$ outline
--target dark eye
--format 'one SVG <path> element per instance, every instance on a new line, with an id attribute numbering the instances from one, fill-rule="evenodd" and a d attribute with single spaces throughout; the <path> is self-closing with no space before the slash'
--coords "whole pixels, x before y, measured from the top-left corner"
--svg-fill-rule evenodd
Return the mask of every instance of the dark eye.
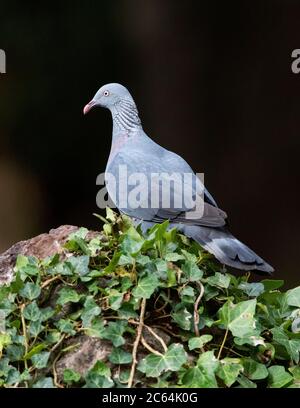
<path id="1" fill-rule="evenodd" d="M 103 93 L 103 95 L 107 97 L 108 95 L 109 97 L 109 91 L 107 90 L 106 89 Z"/>

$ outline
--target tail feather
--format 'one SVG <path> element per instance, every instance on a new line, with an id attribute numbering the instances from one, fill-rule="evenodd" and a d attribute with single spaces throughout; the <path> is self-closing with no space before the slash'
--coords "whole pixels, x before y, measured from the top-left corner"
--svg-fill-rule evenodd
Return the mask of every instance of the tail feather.
<path id="1" fill-rule="evenodd" d="M 229 232 L 224 228 L 216 229 L 218 228 L 213 228 L 189 226 L 184 226 L 183 231 L 185 235 L 195 240 L 209 252 L 211 253 L 222 263 L 232 267 L 244 270 L 259 270 L 267 273 L 271 273 L 274 271 L 273 267 L 266 262 L 248 247 L 237 239 Z"/>

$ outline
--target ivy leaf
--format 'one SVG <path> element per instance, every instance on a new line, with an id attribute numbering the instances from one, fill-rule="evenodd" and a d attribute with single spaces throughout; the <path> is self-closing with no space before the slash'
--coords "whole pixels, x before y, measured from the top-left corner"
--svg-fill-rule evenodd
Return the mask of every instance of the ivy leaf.
<path id="1" fill-rule="evenodd" d="M 72 384 L 72 383 L 80 381 L 81 377 L 80 373 L 77 372 L 71 369 L 65 369 L 63 373 L 63 380 L 68 384 Z"/>
<path id="2" fill-rule="evenodd" d="M 243 375 L 241 373 L 237 379 L 238 383 L 240 384 L 242 388 L 257 388 L 257 387 L 256 383 L 253 382 Z"/>
<path id="3" fill-rule="evenodd" d="M 235 337 L 234 339 L 234 343 L 238 345 L 242 345 L 247 344 L 255 347 L 259 345 L 265 345 L 265 341 L 264 338 L 258 335 L 254 335 L 253 333 L 253 335 L 242 337 Z"/>
<path id="4" fill-rule="evenodd" d="M 203 276 L 203 271 L 199 269 L 199 268 L 195 262 L 191 260 L 186 260 L 182 267 L 183 272 L 186 274 L 187 278 L 191 281 L 196 281 L 200 280 Z"/>
<path id="5" fill-rule="evenodd" d="M 106 219 L 110 221 L 111 223 L 115 223 L 117 219 L 117 215 L 111 208 L 107 207 L 106 208 Z"/>
<path id="6" fill-rule="evenodd" d="M 250 297 L 257 297 L 262 294 L 265 290 L 265 288 L 264 284 L 259 282 L 255 283 L 242 282 L 238 287 L 240 289 Z"/>
<path id="7" fill-rule="evenodd" d="M 225 273 L 216 272 L 215 275 L 208 277 L 206 280 L 209 285 L 214 286 L 220 288 L 228 288 L 230 283 L 230 276 L 228 275 L 223 274 Z"/>
<path id="8" fill-rule="evenodd" d="M 41 318 L 41 314 L 38 306 L 37 305 L 36 301 L 33 301 L 33 302 L 27 305 L 24 309 L 23 314 L 26 320 L 36 321 L 40 319 Z"/>
<path id="9" fill-rule="evenodd" d="M 96 318 L 92 320 L 91 326 L 86 329 L 86 333 L 88 336 L 102 338 L 104 331 L 105 333 L 105 328 L 103 320 L 96 317 Z"/>
<path id="10" fill-rule="evenodd" d="M 268 368 L 269 374 L 269 387 L 272 388 L 281 388 L 287 385 L 293 381 L 293 376 L 286 372 L 285 367 L 277 365 L 275 365 Z"/>
<path id="11" fill-rule="evenodd" d="M 74 329 L 74 323 L 72 323 L 70 319 L 60 319 L 56 324 L 57 328 L 63 333 L 70 334 L 70 335 L 74 335 L 76 332 Z"/>
<path id="12" fill-rule="evenodd" d="M 156 275 L 149 275 L 145 277 L 140 279 L 139 279 L 137 287 L 134 288 L 132 292 L 133 296 L 138 299 L 145 298 L 145 299 L 149 299 L 154 292 L 157 287 L 158 287 L 159 283 L 159 281 Z"/>
<path id="13" fill-rule="evenodd" d="M 84 308 L 81 314 L 82 324 L 83 322 L 83 327 L 87 327 L 90 326 L 92 321 L 94 317 L 99 315 L 101 313 L 101 309 L 97 304 L 94 299 L 93 296 L 87 296 L 85 301 L 84 304 Z"/>
<path id="14" fill-rule="evenodd" d="M 265 291 L 269 292 L 270 291 L 275 290 L 279 288 L 284 285 L 284 281 L 282 280 L 275 280 L 269 279 L 265 279 L 260 282 L 264 285 L 264 287 Z"/>
<path id="15" fill-rule="evenodd" d="M 178 371 L 181 367 L 187 360 L 187 355 L 182 345 L 177 343 L 173 343 L 168 349 L 165 354 L 160 355 L 151 354 L 147 356 L 141 360 L 138 366 L 138 370 L 146 374 L 147 377 L 159 377 L 163 371 Z"/>
<path id="16" fill-rule="evenodd" d="M 206 343 L 210 342 L 213 338 L 213 336 L 211 335 L 202 335 L 199 337 L 194 337 L 190 339 L 189 340 L 188 344 L 189 350 L 193 350 L 197 348 L 202 348 Z"/>
<path id="17" fill-rule="evenodd" d="M 181 260 L 185 259 L 184 256 L 175 252 L 170 252 L 172 253 L 167 253 L 165 256 L 165 260 L 171 262 L 178 262 L 176 261 Z"/>
<path id="18" fill-rule="evenodd" d="M 32 387 L 35 388 L 55 388 L 52 377 L 46 377 L 44 378 L 39 380 L 35 383 L 34 383 Z"/>
<path id="19" fill-rule="evenodd" d="M 21 360 L 24 355 L 25 349 L 26 348 L 22 345 L 10 344 L 12 345 L 8 345 L 6 349 L 6 354 L 8 358 L 9 356 L 10 361 L 17 361 Z"/>
<path id="20" fill-rule="evenodd" d="M 89 273 L 89 265 L 90 257 L 87 255 L 83 255 L 81 256 L 72 256 L 67 259 L 66 263 L 67 263 L 71 266 L 73 273 L 80 276 L 84 276 Z"/>
<path id="21" fill-rule="evenodd" d="M 108 323 L 108 326 L 103 330 L 102 339 L 106 339 L 111 341 L 115 347 L 118 347 L 126 343 L 125 342 L 123 335 L 125 331 L 127 323 L 123 321 L 119 321 L 115 322 L 112 322 Z"/>
<path id="22" fill-rule="evenodd" d="M 39 297 L 41 292 L 41 287 L 36 284 L 29 282 L 28 281 L 20 291 L 19 294 L 23 297 L 30 300 L 33 300 Z"/>
<path id="23" fill-rule="evenodd" d="M 59 296 L 57 300 L 57 304 L 62 305 L 67 304 L 65 303 L 71 302 L 75 303 L 79 302 L 82 296 L 77 293 L 76 290 L 73 289 L 68 287 L 63 287 L 59 292 Z"/>
<path id="24" fill-rule="evenodd" d="M 50 355 L 50 352 L 40 352 L 42 353 L 34 354 L 31 358 L 31 360 L 34 366 L 38 369 L 44 368 L 47 367 L 48 360 Z"/>
<path id="25" fill-rule="evenodd" d="M 93 368 L 89 370 L 86 376 L 85 377 L 86 383 L 85 388 L 109 388 L 113 387 L 114 383 L 110 377 L 111 373 L 110 369 L 106 365 L 106 364 L 101 361 L 97 361 Z"/>
<path id="26" fill-rule="evenodd" d="M 2 354 L 2 350 L 11 343 L 11 336 L 7 333 L 1 333 L 0 331 L 0 357 Z"/>
<path id="27" fill-rule="evenodd" d="M 109 356 L 109 360 L 111 363 L 120 365 L 121 364 L 128 364 L 132 362 L 132 355 L 129 353 L 120 348 L 114 348 Z"/>
<path id="28" fill-rule="evenodd" d="M 118 310 L 121 306 L 123 301 L 124 293 L 122 293 L 115 289 L 111 289 L 109 296 L 109 303 L 112 310 Z"/>
<path id="29" fill-rule="evenodd" d="M 130 227 L 122 237 L 121 244 L 121 249 L 124 254 L 134 255 L 138 253 L 141 249 L 143 245 L 144 241 L 144 240 L 134 227 Z"/>
<path id="30" fill-rule="evenodd" d="M 45 327 L 45 326 L 42 325 L 41 320 L 40 318 L 39 320 L 31 322 L 29 328 L 29 332 L 32 337 L 37 337 Z"/>
<path id="31" fill-rule="evenodd" d="M 254 317 L 256 305 L 256 299 L 244 301 L 234 305 L 231 301 L 227 301 L 222 307 L 219 311 L 220 323 L 230 330 L 234 336 L 239 337 L 244 337 L 252 334 L 256 326 Z"/>
<path id="32" fill-rule="evenodd" d="M 251 380 L 260 380 L 265 378 L 268 377 L 268 371 L 265 365 L 257 362 L 254 360 L 250 358 L 243 358 L 242 361 L 244 368 L 244 375 L 250 379 Z"/>
<path id="33" fill-rule="evenodd" d="M 220 361 L 220 364 L 216 373 L 218 377 L 222 379 L 227 387 L 229 387 L 236 382 L 238 376 L 244 369 L 240 359 L 232 358 L 224 358 L 224 359 Z"/>
<path id="34" fill-rule="evenodd" d="M 291 306 L 299 307 L 300 309 L 300 286 L 297 287 L 287 291 L 286 296 L 286 300 L 288 305 Z"/>
<path id="35" fill-rule="evenodd" d="M 183 385 L 190 388 L 219 388 L 215 377 L 215 373 L 218 368 L 219 364 L 218 360 L 215 357 L 213 351 L 209 351 L 202 354 L 199 359 L 196 366 L 187 370 L 182 379 Z"/>
<path id="36" fill-rule="evenodd" d="M 289 355 L 293 361 L 297 364 L 299 363 L 300 344 L 300 340 L 294 339 L 290 339 L 281 327 L 274 327 L 271 331 L 273 335 L 273 341 L 285 347 L 286 350 Z"/>
<path id="37" fill-rule="evenodd" d="M 184 307 L 179 310 L 172 313 L 171 314 L 173 320 L 177 323 L 179 327 L 185 330 L 190 330 L 192 318 L 192 314 Z"/>
<path id="38" fill-rule="evenodd" d="M 35 346 L 23 357 L 25 361 L 26 360 L 31 359 L 34 355 L 41 352 L 46 346 L 44 343 L 41 343 Z"/>

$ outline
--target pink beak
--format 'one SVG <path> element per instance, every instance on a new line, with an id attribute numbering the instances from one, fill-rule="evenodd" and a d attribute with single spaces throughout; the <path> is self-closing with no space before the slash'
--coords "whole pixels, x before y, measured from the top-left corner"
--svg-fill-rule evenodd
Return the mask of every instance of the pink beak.
<path id="1" fill-rule="evenodd" d="M 88 113 L 92 108 L 94 105 L 95 107 L 95 103 L 94 101 L 90 101 L 87 105 L 86 104 L 83 110 L 83 113 L 84 115 Z"/>

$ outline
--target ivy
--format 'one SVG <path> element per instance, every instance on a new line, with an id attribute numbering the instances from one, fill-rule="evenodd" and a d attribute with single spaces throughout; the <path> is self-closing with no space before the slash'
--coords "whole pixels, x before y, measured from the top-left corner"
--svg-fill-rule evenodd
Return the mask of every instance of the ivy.
<path id="1" fill-rule="evenodd" d="M 153 387 L 246 388 L 300 388 L 300 323 L 300 286 L 283 292 L 283 280 L 263 279 L 259 282 L 250 281 L 249 274 L 235 276 L 227 271 L 199 245 L 168 227 L 168 222 L 154 226 L 146 232 L 134 227 L 128 218 L 119 216 L 109 209 L 103 230 L 90 240 L 87 228 L 82 228 L 69 236 L 63 252 L 44 259 L 19 255 L 16 260 L 14 280 L 8 285 L 0 287 L 0 387 L 21 387 L 44 388 L 65 387 L 104 388 L 135 386 Z M 92 366 L 85 372 L 78 372 L 70 366 L 58 375 L 56 370 L 57 362 L 79 345 L 82 334 L 106 342 L 112 349 L 103 361 L 91 362 Z"/>

